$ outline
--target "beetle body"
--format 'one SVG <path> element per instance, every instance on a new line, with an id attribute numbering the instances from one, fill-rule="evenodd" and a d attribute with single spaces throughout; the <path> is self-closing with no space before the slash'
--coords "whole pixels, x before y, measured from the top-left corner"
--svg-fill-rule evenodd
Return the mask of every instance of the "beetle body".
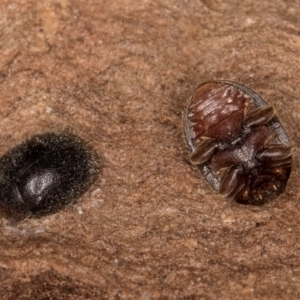
<path id="1" fill-rule="evenodd" d="M 275 113 L 274 109 L 263 100 L 254 92 L 248 88 L 235 82 L 225 81 L 213 81 L 201 84 L 189 102 L 184 118 L 186 138 L 192 151 L 190 158 L 192 163 L 198 165 L 200 169 L 210 184 L 221 194 L 242 204 L 253 204 L 260 205 L 273 199 L 283 192 L 290 175 L 292 160 L 290 143 L 285 131 Z"/>
<path id="2" fill-rule="evenodd" d="M 90 146 L 85 143 L 82 139 L 75 135 L 63 132 L 50 132 L 42 134 L 36 135 L 8 151 L 0 160 L 0 208 L 2 213 L 9 219 L 15 221 L 19 221 L 29 216 L 41 216 L 54 213 L 58 211 L 75 200 L 85 192 L 95 180 L 97 176 L 97 161 L 96 156 Z"/>

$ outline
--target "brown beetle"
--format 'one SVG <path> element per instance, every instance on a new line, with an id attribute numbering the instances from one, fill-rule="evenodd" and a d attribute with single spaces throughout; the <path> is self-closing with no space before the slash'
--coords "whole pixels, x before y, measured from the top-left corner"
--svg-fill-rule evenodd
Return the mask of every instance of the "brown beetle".
<path id="1" fill-rule="evenodd" d="M 204 83 L 199 86 L 189 102 L 184 118 L 185 132 L 188 144 L 192 151 L 190 158 L 191 163 L 197 165 L 210 184 L 221 194 L 239 203 L 261 205 L 275 198 L 284 191 L 291 172 L 292 157 L 290 143 L 286 133 L 275 113 L 274 108 L 270 106 L 253 91 L 238 83 L 227 81 L 213 81 Z"/>

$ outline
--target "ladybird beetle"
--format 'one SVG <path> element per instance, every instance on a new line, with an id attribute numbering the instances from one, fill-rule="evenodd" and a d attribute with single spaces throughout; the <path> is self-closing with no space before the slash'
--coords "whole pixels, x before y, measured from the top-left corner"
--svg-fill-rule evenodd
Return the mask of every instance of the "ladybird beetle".
<path id="1" fill-rule="evenodd" d="M 266 103 L 260 96 L 250 89 L 238 83 L 227 81 L 212 81 L 201 84 L 189 101 L 184 117 L 185 134 L 189 146 L 192 150 L 190 160 L 192 164 L 197 165 L 207 180 L 220 194 L 241 204 L 261 205 L 275 198 L 284 191 L 291 172 L 292 156 L 290 143 L 286 133 L 275 112 L 274 108 Z"/>
<path id="2" fill-rule="evenodd" d="M 46 132 L 46 133 L 35 135 L 8 151 L 0 160 L 0 210 L 5 217 L 14 221 L 19 221 L 30 216 L 42 216 L 54 213 L 66 206 L 85 193 L 95 180 L 98 172 L 96 154 L 86 142 L 77 136 L 66 132 Z"/>

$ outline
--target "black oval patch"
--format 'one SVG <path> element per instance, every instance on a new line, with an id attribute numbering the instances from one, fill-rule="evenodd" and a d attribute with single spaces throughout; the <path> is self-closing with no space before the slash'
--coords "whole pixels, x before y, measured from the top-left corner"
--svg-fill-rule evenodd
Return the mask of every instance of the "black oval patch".
<path id="1" fill-rule="evenodd" d="M 97 157 L 92 148 L 83 140 L 77 136 L 66 132 L 48 132 L 34 136 L 10 150 L 0 160 L 0 208 L 2 213 L 9 219 L 19 221 L 29 216 L 42 216 L 54 213 L 71 203 L 87 191 L 97 177 L 98 172 Z"/>

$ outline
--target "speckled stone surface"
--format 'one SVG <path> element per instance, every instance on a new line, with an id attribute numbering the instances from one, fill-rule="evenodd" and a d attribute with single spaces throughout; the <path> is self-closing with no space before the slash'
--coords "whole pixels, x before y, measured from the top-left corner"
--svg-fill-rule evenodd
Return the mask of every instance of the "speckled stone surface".
<path id="1" fill-rule="evenodd" d="M 69 130 L 92 142 L 101 159 L 102 173 L 92 188 L 74 204 L 57 214 L 39 219 L 28 219 L 16 225 L 0 218 L 0 293 L 1 299 L 270 299 L 300 299 L 300 229 L 299 177 L 300 103 L 299 95 L 300 11 L 299 1 L 212 1 L 146 0 L 142 1 L 66 0 L 1 0 L 0 5 L 0 85 L 1 95 L 0 126 L 0 155 L 32 134 L 52 129 Z M 189 98 L 200 83 L 212 79 L 224 79 L 238 81 L 254 90 L 274 106 L 289 135 L 294 151 L 293 171 L 285 193 L 271 203 L 260 207 L 239 206 L 219 196 L 188 161 L 189 150 L 183 133 L 182 114 Z"/>

